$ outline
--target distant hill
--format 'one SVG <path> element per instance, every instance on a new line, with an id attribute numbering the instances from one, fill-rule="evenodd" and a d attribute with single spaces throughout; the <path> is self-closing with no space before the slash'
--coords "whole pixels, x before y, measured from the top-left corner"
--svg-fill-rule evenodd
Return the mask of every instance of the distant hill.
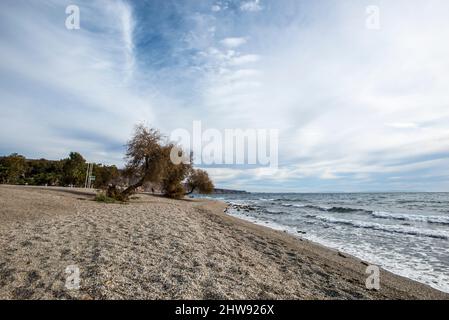
<path id="1" fill-rule="evenodd" d="M 249 192 L 241 190 L 224 189 L 216 188 L 215 188 L 213 193 L 216 194 L 248 194 Z"/>
<path id="2" fill-rule="evenodd" d="M 248 194 L 251 193 L 243 190 L 221 189 L 223 188 L 214 188 L 214 190 L 212 194 Z M 196 191 L 194 191 L 193 194 L 200 194 Z"/>

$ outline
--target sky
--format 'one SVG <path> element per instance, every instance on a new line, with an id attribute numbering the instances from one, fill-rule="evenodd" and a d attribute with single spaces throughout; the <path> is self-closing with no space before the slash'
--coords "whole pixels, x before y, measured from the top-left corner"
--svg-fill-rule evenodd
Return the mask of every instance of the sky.
<path id="1" fill-rule="evenodd" d="M 0 5 L 0 156 L 16 152 L 31 158 L 62 159 L 71 151 L 79 151 L 88 161 L 123 166 L 124 146 L 138 123 L 157 128 L 167 135 L 180 128 L 192 131 L 193 121 L 200 121 L 204 129 L 278 130 L 278 167 L 230 165 L 205 166 L 217 187 L 269 192 L 449 191 L 449 2 L 445 0 L 369 0 L 251 0 L 157 1 L 106 0 L 90 1 L 40 0 L 1 0 Z M 80 29 L 68 29 L 66 7 L 75 4 L 80 11 Z"/>

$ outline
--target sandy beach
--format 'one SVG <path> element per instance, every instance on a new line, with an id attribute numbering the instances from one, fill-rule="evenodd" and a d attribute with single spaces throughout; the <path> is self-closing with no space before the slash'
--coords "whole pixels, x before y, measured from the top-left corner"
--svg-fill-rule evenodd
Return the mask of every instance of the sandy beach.
<path id="1" fill-rule="evenodd" d="M 139 193 L 127 204 L 107 204 L 93 201 L 94 192 L 81 189 L 5 186 L 0 186 L 0 299 L 447 299 L 449 295 L 424 285 L 382 270 L 380 277 L 380 290 L 368 290 L 365 286 L 367 263 L 352 257 L 296 237 L 260 226 L 226 215 L 224 203 L 207 200 L 173 200 Z M 66 268 L 74 264 L 80 269 L 80 290 L 66 289 Z"/>

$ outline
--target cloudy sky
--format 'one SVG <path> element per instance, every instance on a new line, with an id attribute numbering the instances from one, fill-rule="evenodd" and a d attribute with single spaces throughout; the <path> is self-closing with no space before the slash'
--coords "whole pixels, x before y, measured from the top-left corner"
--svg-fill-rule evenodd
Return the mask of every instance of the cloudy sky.
<path id="1" fill-rule="evenodd" d="M 71 151 L 79 151 L 90 161 L 123 165 L 123 146 L 131 134 L 135 124 L 143 122 L 168 134 L 179 127 L 191 130 L 193 121 L 200 120 L 204 129 L 279 129 L 279 166 L 277 170 L 262 167 L 222 166 L 207 168 L 218 186 L 256 191 L 326 192 L 335 191 L 449 191 L 449 2 L 445 0 L 385 0 L 270 0 L 141 1 L 113 0 L 86 1 L 44 0 L 39 1 L 1 0 L 0 5 L 0 154 L 20 153 L 32 158 L 61 159 Z M 65 26 L 67 5 L 77 5 L 80 10 L 80 30 L 69 30 Z M 373 5 L 379 9 L 379 29 L 373 21 Z"/>

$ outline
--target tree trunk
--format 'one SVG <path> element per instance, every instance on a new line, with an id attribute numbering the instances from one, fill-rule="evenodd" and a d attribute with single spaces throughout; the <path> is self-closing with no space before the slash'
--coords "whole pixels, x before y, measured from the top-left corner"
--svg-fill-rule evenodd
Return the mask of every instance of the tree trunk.
<path id="1" fill-rule="evenodd" d="M 137 188 L 142 186 L 144 183 L 145 179 L 143 178 L 135 184 L 130 186 L 123 191 L 121 193 L 122 196 L 128 198 L 129 196 L 130 195 L 134 193 Z"/>
<path id="2" fill-rule="evenodd" d="M 149 168 L 149 156 L 145 157 L 144 172 L 144 174 L 142 178 L 136 183 L 135 184 L 130 186 L 123 191 L 121 192 L 121 196 L 127 199 L 132 193 L 134 193 L 137 188 L 142 186 L 145 182 L 147 179 Z"/>
<path id="3" fill-rule="evenodd" d="M 186 195 L 188 195 L 192 194 L 195 189 L 195 187 L 191 188 L 192 189 L 188 192 L 184 194 Z"/>

